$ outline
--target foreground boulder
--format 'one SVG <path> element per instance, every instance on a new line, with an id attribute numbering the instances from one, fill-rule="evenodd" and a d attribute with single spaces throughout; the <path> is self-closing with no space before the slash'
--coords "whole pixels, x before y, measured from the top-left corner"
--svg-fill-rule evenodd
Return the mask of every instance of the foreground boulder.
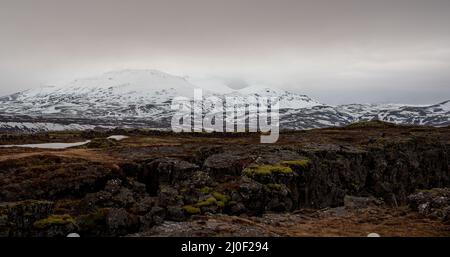
<path id="1" fill-rule="evenodd" d="M 418 211 L 422 215 L 441 219 L 447 222 L 450 222 L 450 188 L 434 188 L 436 189 L 425 190 L 421 190 L 418 192 L 409 196 L 408 198 L 409 202 L 409 206 L 414 210 Z"/>

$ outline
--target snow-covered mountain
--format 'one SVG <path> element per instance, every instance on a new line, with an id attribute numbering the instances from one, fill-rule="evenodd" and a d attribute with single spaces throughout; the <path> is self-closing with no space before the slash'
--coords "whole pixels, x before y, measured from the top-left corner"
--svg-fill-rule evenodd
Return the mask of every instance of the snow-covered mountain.
<path id="1" fill-rule="evenodd" d="M 13 113 L 29 115 L 38 115 L 70 117 L 83 117 L 87 118 L 94 117 L 146 117 L 158 114 L 165 110 L 165 106 L 176 96 L 183 96 L 192 97 L 194 86 L 182 78 L 154 70 L 124 70 L 116 72 L 108 72 L 98 77 L 76 80 L 66 85 L 54 87 L 45 87 L 25 91 L 1 98 L 2 105 L 0 111 L 6 113 Z"/>
<path id="2" fill-rule="evenodd" d="M 90 129 L 98 127 L 110 128 L 115 127 L 135 127 L 168 128 L 173 112 L 170 108 L 170 104 L 173 98 L 177 96 L 193 97 L 195 88 L 205 87 L 207 80 L 195 86 L 193 81 L 187 78 L 175 76 L 155 70 L 123 70 L 103 74 L 97 77 L 76 80 L 66 85 L 37 88 L 2 97 L 0 97 L 0 130 L 26 130 L 31 131 L 77 129 Z M 356 121 L 377 119 L 402 124 L 411 124 L 441 126 L 450 125 L 450 101 L 428 106 L 384 105 L 357 104 L 334 106 L 322 104 L 305 95 L 301 95 L 283 90 L 256 85 L 252 85 L 238 90 L 223 87 L 219 90 L 211 90 L 211 87 L 203 91 L 203 97 L 214 96 L 221 98 L 232 97 L 239 99 L 244 99 L 249 96 L 256 96 L 274 97 L 279 100 L 281 116 L 280 120 L 282 128 L 295 129 L 306 129 L 333 126 L 342 126 Z"/>

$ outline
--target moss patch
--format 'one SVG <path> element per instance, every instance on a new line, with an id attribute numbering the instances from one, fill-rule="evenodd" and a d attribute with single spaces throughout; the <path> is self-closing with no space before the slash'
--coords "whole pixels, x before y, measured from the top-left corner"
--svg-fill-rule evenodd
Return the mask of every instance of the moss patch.
<path id="1" fill-rule="evenodd" d="M 303 159 L 299 160 L 294 160 L 282 161 L 281 164 L 296 169 L 303 169 L 307 168 L 310 164 L 310 160 L 308 159 Z"/>
<path id="2" fill-rule="evenodd" d="M 200 214 L 201 212 L 200 208 L 192 206 L 193 205 L 187 205 L 182 207 L 185 212 L 192 215 L 193 214 Z"/>
<path id="3" fill-rule="evenodd" d="M 196 205 L 198 207 L 204 207 L 209 206 L 215 204 L 217 204 L 217 199 L 214 197 L 210 197 L 206 199 L 206 200 L 198 202 Z"/>
<path id="4" fill-rule="evenodd" d="M 267 187 L 271 189 L 276 190 L 278 191 L 282 189 L 282 185 L 280 184 L 269 183 L 268 185 L 267 183 Z"/>
<path id="5" fill-rule="evenodd" d="M 292 160 L 287 160 L 279 162 L 274 164 L 254 165 L 249 166 L 243 171 L 245 175 L 250 176 L 262 176 L 274 174 L 286 174 L 293 173 L 295 169 L 295 171 L 303 170 L 307 168 L 310 164 L 310 160 L 305 158 L 306 159 Z"/>
<path id="6" fill-rule="evenodd" d="M 230 197 L 226 195 L 222 194 L 218 192 L 213 192 L 212 194 L 214 198 L 216 198 L 218 201 L 227 202 L 230 200 Z"/>
<path id="7" fill-rule="evenodd" d="M 201 188 L 200 187 L 199 191 L 204 194 L 207 194 L 211 192 L 211 188 L 207 186 L 205 186 Z"/>
<path id="8" fill-rule="evenodd" d="M 212 194 L 213 196 L 217 201 L 217 203 L 216 203 L 218 207 L 222 208 L 224 207 L 230 202 L 231 198 L 230 196 L 217 192 L 213 192 Z"/>
<path id="9" fill-rule="evenodd" d="M 244 170 L 244 174 L 252 176 L 253 175 L 269 175 L 274 173 L 283 174 L 288 174 L 293 172 L 293 170 L 289 167 L 288 166 L 277 163 L 278 164 L 269 165 L 251 166 L 245 169 Z"/>
<path id="10" fill-rule="evenodd" d="M 54 225 L 58 226 L 60 225 L 64 225 L 71 224 L 69 223 L 75 224 L 75 220 L 69 215 L 66 214 L 62 215 L 52 215 L 44 219 L 39 220 L 35 222 L 34 221 L 33 227 L 39 229 L 44 229 Z"/>

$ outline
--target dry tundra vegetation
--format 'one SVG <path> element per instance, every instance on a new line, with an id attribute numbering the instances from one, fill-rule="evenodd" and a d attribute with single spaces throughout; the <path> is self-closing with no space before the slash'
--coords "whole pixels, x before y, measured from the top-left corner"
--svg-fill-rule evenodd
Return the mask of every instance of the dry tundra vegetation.
<path id="1" fill-rule="evenodd" d="M 450 236 L 450 127 L 439 128 L 395 125 L 381 122 L 364 122 L 340 128 L 282 132 L 277 144 L 261 145 L 257 134 L 235 133 L 226 134 L 212 133 L 175 133 L 147 130 L 129 130 L 117 129 L 108 131 L 60 132 L 26 134 L 0 133 L 0 145 L 34 143 L 92 141 L 86 145 L 65 149 L 0 148 L 0 236 L 64 236 L 75 231 L 84 237 L 93 236 L 364 236 L 372 232 L 385 236 Z M 122 140 L 106 139 L 111 135 L 128 135 Z"/>

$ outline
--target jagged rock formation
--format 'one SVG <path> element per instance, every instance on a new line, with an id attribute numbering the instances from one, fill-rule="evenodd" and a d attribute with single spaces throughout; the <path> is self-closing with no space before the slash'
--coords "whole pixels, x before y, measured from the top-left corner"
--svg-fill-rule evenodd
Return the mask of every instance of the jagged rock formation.
<path id="1" fill-rule="evenodd" d="M 335 208 L 337 214 L 342 206 L 349 210 L 364 208 L 387 208 L 411 205 L 412 209 L 425 214 L 440 215 L 445 220 L 448 201 L 442 201 L 441 195 L 422 193 L 414 195 L 417 190 L 450 187 L 450 134 L 446 128 L 401 127 L 376 123 L 354 125 L 344 129 L 320 130 L 282 134 L 278 143 L 271 145 L 260 145 L 255 134 L 229 135 L 171 134 L 167 132 L 129 131 L 129 138 L 107 147 L 98 146 L 94 148 L 86 146 L 61 151 L 18 149 L 0 149 L 0 230 L 2 235 L 19 236 L 35 235 L 60 236 L 73 232 L 79 233 L 83 236 L 116 236 L 146 231 L 165 221 L 182 222 L 198 215 L 215 214 L 260 216 L 269 213 L 290 213 L 308 209 Z M 104 138 L 110 134 L 95 133 Z"/>

